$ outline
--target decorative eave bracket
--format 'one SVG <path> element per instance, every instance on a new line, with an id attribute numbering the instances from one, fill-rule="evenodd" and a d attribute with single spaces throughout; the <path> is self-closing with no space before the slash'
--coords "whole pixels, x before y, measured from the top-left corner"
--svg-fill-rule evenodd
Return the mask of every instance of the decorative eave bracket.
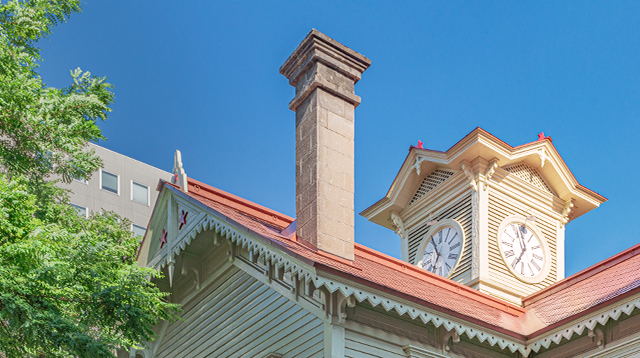
<path id="1" fill-rule="evenodd" d="M 421 174 L 421 166 L 422 162 L 427 161 L 427 158 L 423 156 L 419 155 L 417 155 L 415 159 L 413 166 L 412 164 L 411 170 L 415 170 L 418 176 L 422 175 Z"/>
<path id="2" fill-rule="evenodd" d="M 390 213 L 391 219 L 396 228 L 395 232 L 403 239 L 407 238 L 405 226 L 400 216 L 397 212 L 393 211 Z"/>
<path id="3" fill-rule="evenodd" d="M 495 172 L 498 167 L 498 163 L 499 159 L 495 158 L 490 161 L 485 173 L 482 179 L 483 185 L 483 190 L 485 190 L 486 191 L 488 186 L 488 182 L 495 173 Z"/>
<path id="4" fill-rule="evenodd" d="M 570 221 L 569 217 L 574 206 L 573 200 L 569 199 L 566 203 L 562 213 L 561 222 L 561 226 L 563 227 Z"/>
<path id="5" fill-rule="evenodd" d="M 478 187 L 475 175 L 472 170 L 471 165 L 470 163 L 465 160 L 461 162 L 461 167 L 463 171 L 469 182 L 469 185 L 473 190 L 475 193 L 478 189 Z"/>

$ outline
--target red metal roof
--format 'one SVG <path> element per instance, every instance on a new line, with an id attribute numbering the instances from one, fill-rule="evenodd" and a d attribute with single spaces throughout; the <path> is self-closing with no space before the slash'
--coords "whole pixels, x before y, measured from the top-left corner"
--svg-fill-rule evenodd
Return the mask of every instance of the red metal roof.
<path id="1" fill-rule="evenodd" d="M 292 222 L 292 218 L 249 201 L 189 178 L 189 196 L 264 238 L 271 245 L 277 246 L 282 250 L 313 265 L 319 270 L 347 278 L 426 306 L 520 339 L 530 339 L 567 320 L 575 319 L 591 309 L 614 301 L 628 293 L 640 292 L 640 244 L 524 299 L 525 307 L 520 307 L 470 288 L 359 244 L 355 243 L 355 259 L 351 262 L 324 252 L 303 241 L 283 236 L 282 231 Z M 527 332 L 523 324 L 533 313 L 547 327 L 536 332 Z M 174 184 L 164 183 L 178 189 Z"/>
<path id="2" fill-rule="evenodd" d="M 544 324 L 553 325 L 569 318 L 574 318 L 595 308 L 600 308 L 600 304 L 612 302 L 633 293 L 640 291 L 640 243 L 618 254 L 565 279 L 543 290 L 523 299 L 524 306 L 529 310 L 529 314 L 535 314 Z"/>

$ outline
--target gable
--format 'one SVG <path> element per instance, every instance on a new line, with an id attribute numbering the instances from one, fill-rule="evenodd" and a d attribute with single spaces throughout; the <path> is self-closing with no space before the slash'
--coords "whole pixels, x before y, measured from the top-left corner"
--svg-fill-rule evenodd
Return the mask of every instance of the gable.
<path id="1" fill-rule="evenodd" d="M 154 345 L 155 351 L 154 357 L 202 356 L 221 357 L 241 356 L 252 357 L 265 357 L 273 353 L 288 357 L 324 357 L 324 330 L 323 321 L 234 265 L 228 265 L 215 271 L 216 278 L 184 304 L 179 320 L 169 323 L 162 329 L 162 334 Z"/>
<path id="2" fill-rule="evenodd" d="M 537 170 L 533 167 L 523 162 L 513 164 L 502 168 L 527 183 L 539 189 L 549 193 L 554 194 L 544 179 Z"/>
<path id="3" fill-rule="evenodd" d="M 425 177 L 421 183 L 413 197 L 409 203 L 411 204 L 419 199 L 434 189 L 439 185 L 445 181 L 455 173 L 453 170 L 450 170 L 438 168 Z"/>

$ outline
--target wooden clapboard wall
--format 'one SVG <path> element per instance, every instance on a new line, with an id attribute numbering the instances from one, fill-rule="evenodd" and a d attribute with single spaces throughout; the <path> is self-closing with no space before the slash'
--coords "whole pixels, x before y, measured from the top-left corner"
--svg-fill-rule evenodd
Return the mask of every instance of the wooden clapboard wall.
<path id="1" fill-rule="evenodd" d="M 182 357 L 186 358 L 205 357 L 263 357 L 271 353 L 279 353 L 287 357 L 322 357 L 324 346 L 324 330 L 322 321 L 239 269 L 230 264 L 224 273 L 220 273 L 215 282 L 199 292 L 182 307 L 181 320 L 168 324 L 162 335 L 160 345 L 154 357 Z"/>
<path id="2" fill-rule="evenodd" d="M 463 228 L 465 237 L 465 243 L 462 252 L 462 256 L 458 265 L 450 277 L 453 280 L 461 283 L 465 283 L 471 280 L 472 250 L 472 219 L 471 190 L 464 182 L 460 182 L 456 189 L 452 199 L 442 206 L 433 209 L 433 217 L 422 217 L 416 224 L 409 228 L 408 242 L 409 248 L 409 262 L 415 264 L 420 260 L 422 253 L 417 252 L 431 226 L 427 225 L 431 219 L 435 219 L 439 221 L 445 219 L 452 219 L 457 221 Z"/>
<path id="3" fill-rule="evenodd" d="M 510 287 L 513 292 L 523 296 L 531 294 L 556 282 L 557 278 L 557 233 L 558 219 L 547 213 L 552 209 L 551 204 L 546 208 L 541 205 L 532 204 L 525 190 L 532 188 L 519 188 L 505 180 L 498 186 L 493 186 L 489 191 L 488 223 L 489 259 L 489 278 L 505 286 Z M 526 216 L 527 210 L 535 210 L 536 220 L 534 224 L 544 235 L 544 239 L 549 247 L 551 264 L 549 275 L 542 282 L 535 284 L 530 284 L 520 281 L 509 271 L 500 254 L 498 246 L 498 231 L 501 224 L 507 217 L 514 215 Z M 520 196 L 512 194 L 520 191 Z"/>

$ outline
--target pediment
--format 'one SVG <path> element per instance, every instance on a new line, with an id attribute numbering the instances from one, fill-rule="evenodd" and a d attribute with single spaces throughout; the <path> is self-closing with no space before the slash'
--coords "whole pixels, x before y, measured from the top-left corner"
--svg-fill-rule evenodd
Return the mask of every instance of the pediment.
<path id="1" fill-rule="evenodd" d="M 512 164 L 506 166 L 502 168 L 508 172 L 512 175 L 518 178 L 528 184 L 550 194 L 554 194 L 550 186 L 538 171 L 536 168 L 523 162 Z"/>
<path id="2" fill-rule="evenodd" d="M 412 198 L 409 204 L 411 204 L 415 202 L 419 199 L 433 190 L 452 176 L 456 172 L 450 169 L 438 168 L 432 172 L 425 176 Z"/>

